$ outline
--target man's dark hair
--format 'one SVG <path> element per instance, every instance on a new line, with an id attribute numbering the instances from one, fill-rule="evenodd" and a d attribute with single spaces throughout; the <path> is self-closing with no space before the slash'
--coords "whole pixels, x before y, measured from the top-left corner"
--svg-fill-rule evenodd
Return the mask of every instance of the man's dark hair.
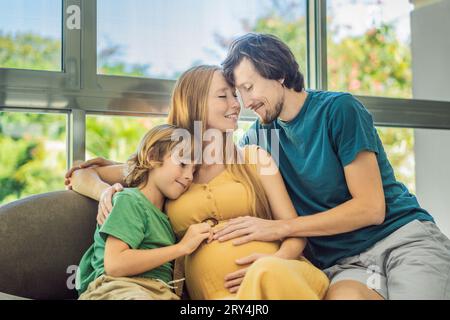
<path id="1" fill-rule="evenodd" d="M 230 84 L 235 85 L 235 81 L 233 71 L 244 58 L 248 58 L 253 64 L 260 75 L 265 78 L 272 80 L 284 79 L 284 85 L 288 88 L 300 92 L 304 89 L 304 76 L 299 70 L 299 66 L 293 54 L 287 45 L 274 35 L 264 34 L 249 33 L 234 40 L 231 45 L 226 60 L 222 63 L 225 77 Z"/>

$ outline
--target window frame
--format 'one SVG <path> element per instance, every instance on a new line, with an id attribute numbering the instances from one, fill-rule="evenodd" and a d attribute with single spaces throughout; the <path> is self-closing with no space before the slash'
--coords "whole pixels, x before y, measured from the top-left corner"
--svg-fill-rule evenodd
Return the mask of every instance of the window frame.
<path id="1" fill-rule="evenodd" d="M 54 90 L 58 91 L 67 90 L 76 90 L 80 88 L 79 70 L 80 60 L 80 53 L 81 31 L 76 29 L 69 30 L 64 22 L 67 12 L 68 6 L 75 5 L 81 6 L 80 0 L 62 0 L 61 25 L 62 33 L 61 44 L 61 71 L 32 70 L 26 69 L 0 68 L 0 84 L 2 90 L 21 91 L 32 89 L 39 91 L 42 89 L 47 90 Z"/>
<path id="2" fill-rule="evenodd" d="M 355 95 L 373 115 L 375 125 L 378 126 L 431 129 L 450 129 L 450 102 L 446 101 L 395 98 Z M 307 5 L 308 61 L 308 70 L 313 71 L 308 74 L 308 86 L 313 89 L 320 90 L 328 90 L 327 45 L 327 0 L 308 0 Z"/>

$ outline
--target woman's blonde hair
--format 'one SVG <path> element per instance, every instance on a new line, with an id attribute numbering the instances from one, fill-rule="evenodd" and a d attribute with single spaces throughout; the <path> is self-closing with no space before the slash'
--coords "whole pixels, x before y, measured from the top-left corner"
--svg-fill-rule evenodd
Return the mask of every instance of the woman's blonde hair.
<path id="1" fill-rule="evenodd" d="M 188 130 L 194 135 L 194 121 L 201 121 L 203 134 L 206 130 L 208 105 L 207 104 L 209 91 L 214 74 L 217 71 L 222 72 L 221 68 L 217 66 L 203 65 L 201 66 L 193 67 L 182 74 L 176 83 L 173 91 L 168 119 L 168 123 Z M 249 195 L 250 199 L 254 199 L 251 207 L 251 215 L 267 219 L 271 219 L 271 213 L 270 206 L 261 182 L 254 168 L 246 160 L 245 164 L 225 163 L 226 170 L 237 180 L 243 184 Z M 240 156 L 236 147 L 233 143 L 233 160 Z M 194 137 L 194 139 L 199 139 L 202 137 Z"/>
<path id="2" fill-rule="evenodd" d="M 160 167 L 162 164 L 165 156 L 175 148 L 175 146 L 182 142 L 178 140 L 172 140 L 173 134 L 178 128 L 175 126 L 167 124 L 163 124 L 154 127 L 146 133 L 146 134 L 141 140 L 136 152 L 130 156 L 127 162 L 127 171 L 125 181 L 126 185 L 130 187 L 145 187 L 147 184 L 150 170 Z"/>

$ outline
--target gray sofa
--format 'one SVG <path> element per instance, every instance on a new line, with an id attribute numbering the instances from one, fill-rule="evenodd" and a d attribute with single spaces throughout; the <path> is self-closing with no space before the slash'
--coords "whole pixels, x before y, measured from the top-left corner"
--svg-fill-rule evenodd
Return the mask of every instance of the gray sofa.
<path id="1" fill-rule="evenodd" d="M 77 299 L 77 291 L 73 288 L 75 267 L 79 262 L 83 254 L 92 243 L 96 224 L 97 202 L 71 191 L 58 191 L 29 197 L 0 207 L 0 299 L 15 299 L 19 298 L 40 299 Z"/>

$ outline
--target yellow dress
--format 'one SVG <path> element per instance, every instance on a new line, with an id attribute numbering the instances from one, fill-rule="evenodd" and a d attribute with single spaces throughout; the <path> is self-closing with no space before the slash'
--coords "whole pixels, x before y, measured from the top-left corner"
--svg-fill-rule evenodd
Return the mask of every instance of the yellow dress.
<path id="1" fill-rule="evenodd" d="M 224 279 L 227 274 L 248 266 L 238 266 L 234 260 L 256 253 L 274 254 L 280 246 L 280 242 L 269 242 L 253 241 L 243 245 L 234 246 L 231 240 L 223 242 L 214 241 L 208 244 L 204 243 L 193 253 L 185 258 L 184 265 L 186 285 L 190 298 L 196 300 L 225 299 L 319 299 L 323 297 L 328 286 L 328 279 L 325 274 L 303 258 L 296 260 L 288 260 L 271 257 L 258 260 L 249 268 L 237 294 L 231 294 L 224 286 Z M 232 175 L 225 170 L 214 178 L 208 183 L 202 184 L 192 184 L 189 190 L 176 200 L 166 202 L 166 211 L 175 233 L 180 240 L 190 225 L 200 223 L 209 218 L 214 218 L 220 222 L 215 228 L 219 228 L 231 218 L 250 215 L 251 209 L 251 203 L 245 188 L 241 183 L 233 179 Z"/>

